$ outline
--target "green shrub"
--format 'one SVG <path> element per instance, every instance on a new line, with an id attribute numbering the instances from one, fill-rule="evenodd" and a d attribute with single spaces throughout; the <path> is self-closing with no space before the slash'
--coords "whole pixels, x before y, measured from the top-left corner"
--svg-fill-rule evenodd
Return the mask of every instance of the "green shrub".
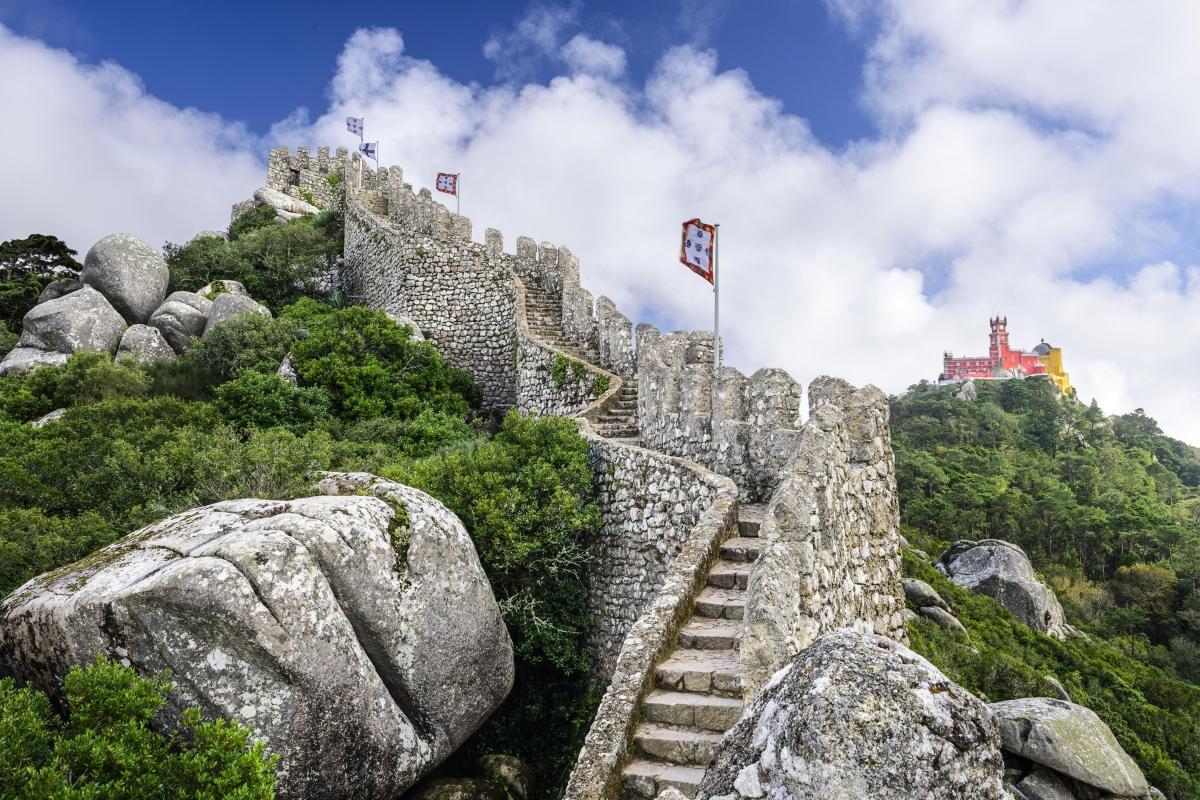
<path id="1" fill-rule="evenodd" d="M 183 715 L 183 730 L 179 736 L 157 733 L 150 725 L 171 687 L 165 674 L 153 679 L 141 679 L 131 670 L 101 657 L 91 666 L 71 668 L 61 687 L 68 716 L 59 720 L 45 695 L 29 688 L 16 688 L 11 678 L 0 680 L 0 784 L 4 797 L 70 800 L 95 798 L 166 798 L 170 800 L 271 800 L 274 796 L 276 756 L 266 757 L 262 743 L 252 742 L 250 730 L 227 720 L 203 721 L 199 709 L 187 709 Z"/>
<path id="2" fill-rule="evenodd" d="M 146 395 L 151 382 L 143 370 L 133 364 L 115 361 L 109 354 L 87 351 L 82 351 L 71 356 L 65 364 L 55 367 L 40 367 L 29 372 L 16 373 L 0 377 L 0 410 L 11 419 L 32 420 L 58 408 L 74 406 L 114 399 Z"/>
<path id="3" fill-rule="evenodd" d="M 292 320 L 272 318 L 257 314 L 245 314 L 226 321 L 200 337 L 179 359 L 154 363 L 148 370 L 152 378 L 154 392 L 195 399 L 208 397 L 216 386 L 247 372 L 275 373 L 295 342 L 305 335 L 303 327 Z"/>
<path id="4" fill-rule="evenodd" d="M 263 204 L 255 207 L 244 213 L 231 223 L 228 233 L 230 241 L 236 241 L 241 235 L 254 230 L 274 225 L 277 213 L 273 206 Z"/>
<path id="5" fill-rule="evenodd" d="M 309 300 L 302 300 L 288 308 L 282 318 L 299 324 L 307 334 L 291 348 L 292 363 L 303 385 L 325 389 L 332 401 L 334 413 L 343 420 L 358 420 L 381 416 L 410 420 L 426 409 L 459 417 L 482 402 L 480 391 L 468 374 L 446 364 L 436 349 L 428 342 L 411 340 L 409 329 L 396 324 L 381 311 L 362 307 L 335 308 Z"/>
<path id="6" fill-rule="evenodd" d="M 587 642 L 587 596 L 583 570 L 587 545 L 601 523 L 593 498 L 587 444 L 571 421 L 564 418 L 529 418 L 510 412 L 493 440 L 460 446 L 392 470 L 388 476 L 430 492 L 460 516 L 472 536 L 514 642 L 517 665 L 515 685 L 508 699 L 463 752 L 463 759 L 498 750 L 514 753 L 539 768 L 546 797 L 557 797 L 580 746 L 597 699 L 587 693 L 590 660 Z"/>
<path id="7" fill-rule="evenodd" d="M 9 329 L 8 324 L 0 321 L 0 358 L 2 358 L 17 345 L 21 334 Z"/>
<path id="8" fill-rule="evenodd" d="M 181 291 L 195 291 L 221 277 L 233 277 L 230 273 L 232 268 L 229 242 L 220 236 L 198 236 L 182 246 L 168 242 L 162 247 L 169 272 L 168 292 Z"/>
<path id="9" fill-rule="evenodd" d="M 248 371 L 221 385 L 215 391 L 215 406 L 224 419 L 240 429 L 256 428 L 284 427 L 296 433 L 306 432 L 330 417 L 330 400 L 322 389 L 299 388 L 290 384 L 275 373 Z"/>

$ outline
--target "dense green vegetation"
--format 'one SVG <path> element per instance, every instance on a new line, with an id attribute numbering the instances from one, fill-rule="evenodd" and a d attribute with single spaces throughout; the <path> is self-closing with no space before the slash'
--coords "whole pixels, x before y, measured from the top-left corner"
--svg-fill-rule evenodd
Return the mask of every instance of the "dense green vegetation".
<path id="1" fill-rule="evenodd" d="M 997 700 L 1045 693 L 1040 676 L 1054 673 L 1077 700 L 1102 716 L 1155 785 L 1175 799 L 1200 796 L 1200 611 L 1196 582 L 1200 569 L 1200 456 L 1194 448 L 1168 437 L 1141 410 L 1108 419 L 1094 403 L 1087 407 L 1059 395 L 1047 381 L 980 382 L 977 401 L 957 400 L 955 388 L 920 384 L 892 401 L 892 425 L 904 533 L 913 545 L 935 556 L 956 539 L 1002 538 L 1020 545 L 1060 597 L 1069 619 L 1092 637 L 1059 642 L 1028 630 L 992 601 L 960 590 L 920 560 L 906 555 L 906 572 L 936 585 L 971 633 L 971 643 L 922 619 L 910 626 L 914 647 L 970 689 Z"/>
<path id="2" fill-rule="evenodd" d="M 498 712 L 456 758 L 458 767 L 484 752 L 506 752 L 523 757 L 536 770 L 542 797 L 558 796 L 580 744 L 596 698 L 589 696 L 583 558 L 588 540 L 598 525 L 585 443 L 568 420 L 507 416 L 490 436 L 491 420 L 479 414 L 480 391 L 467 374 L 448 365 L 432 345 L 418 340 L 380 311 L 315 301 L 315 276 L 326 271 L 329 254 L 340 250 L 340 217 L 326 215 L 277 225 L 270 214 L 244 217 L 230 242 L 214 236 L 167 248 L 173 288 L 196 289 L 212 280 L 237 279 L 278 314 L 273 319 L 252 314 L 232 320 L 204 335 L 178 360 L 142 367 L 97 353 L 77 353 L 63 366 L 0 377 L 0 596 L 43 571 L 70 563 L 136 529 L 186 508 L 238 497 L 288 498 L 307 494 L 320 470 L 370 471 L 421 487 L 459 513 L 473 538 L 514 642 L 517 664 L 514 690 Z M 61 419 L 36 429 L 28 423 L 58 408 L 67 409 Z M 276 371 L 288 356 L 298 383 L 285 381 Z M 12 702 L 36 703 L 27 692 Z"/>
<path id="3" fill-rule="evenodd" d="M 161 798 L 165 800 L 270 800 L 275 797 L 274 757 L 266 759 L 261 743 L 251 742 L 249 729 L 224 720 L 204 721 L 196 708 L 185 710 L 182 730 L 176 737 L 152 730 L 149 723 L 163 705 L 171 686 L 165 674 L 146 678 L 101 657 L 94 664 L 72 668 L 63 681 L 64 718 L 55 714 L 47 697 L 34 689 L 15 687 L 11 679 L 0 680 L 0 798 L 38 798 L 42 800 L 88 800 L 104 798 Z"/>
<path id="4" fill-rule="evenodd" d="M 1099 638 L 1074 637 L 1062 642 L 1030 630 L 992 599 L 958 587 L 927 564 L 906 553 L 905 573 L 934 585 L 969 632 L 969 640 L 921 616 L 908 627 L 912 648 L 927 657 L 953 680 L 991 701 L 1033 696 L 1054 696 L 1041 679 L 1048 674 L 1059 679 L 1075 701 L 1089 707 L 1108 724 L 1126 751 L 1139 763 L 1149 781 L 1173 800 L 1189 800 L 1200 796 L 1200 688 Z"/>

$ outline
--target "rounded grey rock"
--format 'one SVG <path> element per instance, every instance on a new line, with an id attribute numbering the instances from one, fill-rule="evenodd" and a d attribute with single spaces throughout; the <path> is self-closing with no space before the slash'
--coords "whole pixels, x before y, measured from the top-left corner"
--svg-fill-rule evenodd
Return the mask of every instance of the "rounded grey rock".
<path id="1" fill-rule="evenodd" d="M 82 288 L 84 284 L 79 280 L 75 278 L 61 278 L 51 282 L 44 287 L 38 299 L 38 303 L 43 303 L 66 295 Z"/>
<path id="2" fill-rule="evenodd" d="M 1049 698 L 1026 698 L 993 703 L 989 707 L 998 719 L 1004 750 L 1103 791 L 1123 797 L 1142 797 L 1149 793 L 1149 786 L 1139 767 L 1123 750 L 1106 724 L 1092 711 L 1084 706 Z"/>
<path id="3" fill-rule="evenodd" d="M 131 234 L 120 233 L 106 236 L 94 245 L 87 254 L 81 278 L 84 283 L 98 290 L 129 323 L 145 323 L 153 312 L 163 302 L 169 279 L 169 271 L 165 261 L 155 249 Z"/>
<path id="4" fill-rule="evenodd" d="M 949 612 L 942 608 L 934 606 L 924 606 L 920 608 L 920 614 L 930 619 L 940 626 L 965 635 L 968 633 L 965 628 L 958 619 Z"/>
<path id="5" fill-rule="evenodd" d="M 36 306 L 23 317 L 23 331 L 18 345 L 69 354 L 84 350 L 114 353 L 127 323 L 102 294 L 89 286 Z"/>
<path id="6" fill-rule="evenodd" d="M 130 360 L 140 363 L 151 363 L 157 361 L 176 359 L 176 353 L 168 343 L 158 329 L 147 325 L 137 324 L 128 328 L 122 336 L 116 355 L 117 360 Z"/>
<path id="7" fill-rule="evenodd" d="M 168 728 L 178 727 L 183 709 L 192 705 L 249 726 L 270 752 L 279 755 L 278 797 L 282 800 L 316 797 L 398 797 L 466 741 L 504 699 L 513 684 L 513 648 L 489 583 L 462 522 L 439 502 L 418 490 L 363 475 L 333 475 L 322 482 L 322 491 L 365 491 L 374 496 L 317 496 L 288 501 L 234 500 L 183 512 L 136 532 L 74 564 L 32 579 L 0 602 L 0 661 L 12 676 L 57 696 L 67 670 L 105 653 L 146 676 L 170 667 L 176 686 L 158 720 Z M 399 533 L 408 533 L 403 548 L 396 544 Z"/>
<path id="8" fill-rule="evenodd" d="M 239 295 L 249 296 L 249 292 L 241 282 L 227 279 L 220 279 L 209 283 L 199 289 L 196 294 L 205 299 L 213 300 L 221 293 L 226 292 Z"/>
<path id="9" fill-rule="evenodd" d="M 155 311 L 149 320 L 149 324 L 158 330 L 166 341 L 176 353 L 182 353 L 190 347 L 194 339 L 202 335 L 206 328 L 212 303 L 197 295 L 183 292 L 175 292 Z M 190 295 L 190 297 L 179 297 L 182 295 Z"/>
<path id="10" fill-rule="evenodd" d="M 1066 622 L 1062 607 L 1051 589 L 1039 581 L 1026 554 L 1016 545 L 998 539 L 987 539 L 976 542 L 960 539 L 939 557 L 936 567 L 956 583 L 975 592 L 991 596 L 1016 617 L 1034 630 L 1062 639 L 1071 633 L 1072 629 Z"/>
<path id="11" fill-rule="evenodd" d="M 205 333 L 230 319 L 247 314 L 260 314 L 268 317 L 273 316 L 267 308 L 248 297 L 243 295 L 227 292 L 218 295 L 214 301 L 204 329 Z"/>
<path id="12" fill-rule="evenodd" d="M 46 350 L 38 348 L 18 346 L 9 351 L 0 363 L 0 375 L 12 373 L 29 371 L 42 366 L 59 366 L 66 363 L 69 357 L 67 353 Z"/>
<path id="13" fill-rule="evenodd" d="M 951 610 L 949 606 L 935 589 L 925 581 L 907 578 L 902 580 L 906 598 L 915 605 L 919 607 L 926 606 L 931 606 L 943 609 L 948 612 Z"/>
<path id="14" fill-rule="evenodd" d="M 61 419 L 66 415 L 67 408 L 60 408 L 50 412 L 39 418 L 30 422 L 29 425 L 36 429 L 40 429 L 53 422 Z"/>
<path id="15" fill-rule="evenodd" d="M 756 798 L 910 800 L 1003 800 L 1003 766 L 996 723 L 985 705 L 916 653 L 889 638 L 845 629 L 820 636 L 772 679 L 747 707 L 738 723 L 725 735 L 704 775 L 697 796 L 700 800 Z"/>

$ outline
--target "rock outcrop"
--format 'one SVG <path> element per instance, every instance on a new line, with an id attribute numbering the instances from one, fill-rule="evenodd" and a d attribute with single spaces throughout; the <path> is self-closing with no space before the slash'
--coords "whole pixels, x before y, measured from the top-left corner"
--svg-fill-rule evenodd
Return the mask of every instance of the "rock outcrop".
<path id="1" fill-rule="evenodd" d="M 121 338 L 116 357 L 119 360 L 132 360 L 139 363 L 150 363 L 163 360 L 173 360 L 176 356 L 175 352 L 156 328 L 141 324 L 135 324 L 126 329 Z"/>
<path id="2" fill-rule="evenodd" d="M 151 315 L 149 324 L 157 329 L 176 353 L 182 353 L 190 347 L 193 340 L 204 333 L 213 302 L 198 293 L 178 291 L 170 294 L 162 304 Z"/>
<path id="3" fill-rule="evenodd" d="M 231 293 L 245 296 L 249 296 L 249 292 L 241 282 L 234 280 L 222 279 L 211 282 L 195 292 L 203 298 L 211 300 L 221 293 Z"/>
<path id="4" fill-rule="evenodd" d="M 115 352 L 122 334 L 127 326 L 125 321 L 102 294 L 89 286 L 66 295 L 37 305 L 23 317 L 23 328 L 19 346 L 70 354 L 83 350 L 90 350 L 111 353 Z"/>
<path id="5" fill-rule="evenodd" d="M 55 694 L 67 669 L 104 653 L 149 674 L 170 667 L 176 686 L 163 713 L 164 724 L 177 725 L 181 708 L 193 705 L 251 726 L 271 752 L 280 754 L 278 797 L 396 797 L 466 740 L 507 695 L 513 680 L 512 645 L 471 541 L 456 515 L 418 490 L 363 475 L 335 475 L 322 482 L 323 493 L 354 492 L 352 496 L 319 496 L 290 501 L 244 500 L 224 502 L 178 514 L 135 533 L 77 563 L 31 580 L 0 603 L 0 663 L 18 678 Z"/>
<path id="6" fill-rule="evenodd" d="M 1075 632 L 1066 622 L 1062 607 L 1050 588 L 1038 580 L 1027 555 L 1016 545 L 998 539 L 987 539 L 978 541 L 959 540 L 939 557 L 936 568 L 957 584 L 973 591 L 991 596 L 1030 628 L 1061 639 Z"/>
<path id="7" fill-rule="evenodd" d="M 260 314 L 270 317 L 271 313 L 267 308 L 247 296 L 233 293 L 227 292 L 218 295 L 214 301 L 204 329 L 206 333 L 221 324 L 236 317 L 248 314 Z"/>
<path id="8" fill-rule="evenodd" d="M 951 608 L 934 588 L 927 583 L 918 579 L 905 578 L 902 582 L 907 600 L 919 608 L 929 606 L 936 607 L 952 613 Z"/>
<path id="9" fill-rule="evenodd" d="M 261 187 L 255 191 L 254 198 L 256 205 L 268 204 L 276 210 L 278 220 L 284 221 L 296 218 L 304 215 L 317 213 L 321 210 L 314 205 L 278 190 L 267 187 Z"/>
<path id="10" fill-rule="evenodd" d="M 1035 765 L 1016 786 L 1029 797 L 1055 797 L 1054 791 L 1059 784 L 1067 786 L 1067 782 L 1036 768 L 1039 764 L 1085 786 L 1064 796 L 1069 799 L 1077 797 L 1094 797 L 1103 793 L 1118 797 L 1141 798 L 1149 796 L 1150 789 L 1140 768 L 1123 750 L 1106 724 L 1088 708 L 1060 700 L 1048 698 L 1025 698 L 990 704 L 990 708 L 997 718 L 1004 750 Z"/>
<path id="11" fill-rule="evenodd" d="M 775 675 L 720 744 L 697 795 L 704 800 L 740 800 L 754 798 L 889 800 L 1007 800 L 1002 788 L 1003 763 L 996 723 L 985 705 L 905 646 L 879 635 L 840 630 L 821 636 L 789 665 Z"/>
<path id="12" fill-rule="evenodd" d="M 82 278 L 82 282 L 100 291 L 129 324 L 147 322 L 150 316 L 163 301 L 169 280 L 169 272 L 163 257 L 150 246 L 131 234 L 120 233 L 107 236 L 96 243 L 86 255 Z"/>
<path id="13" fill-rule="evenodd" d="M 84 284 L 78 279 L 71 277 L 66 277 L 55 280 L 46 285 L 39 296 L 38 303 L 44 303 L 50 300 L 56 299 L 65 295 L 83 288 Z"/>
<path id="14" fill-rule="evenodd" d="M 9 351 L 0 363 L 0 375 L 31 370 L 41 366 L 58 366 L 66 363 L 69 354 L 37 348 L 18 346 Z"/>

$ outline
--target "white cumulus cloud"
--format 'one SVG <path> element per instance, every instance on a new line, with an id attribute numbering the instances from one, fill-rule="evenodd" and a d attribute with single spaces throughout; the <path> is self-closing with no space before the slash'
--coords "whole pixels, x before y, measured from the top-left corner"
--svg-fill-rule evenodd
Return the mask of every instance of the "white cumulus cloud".
<path id="1" fill-rule="evenodd" d="M 4 188 L 0 195 L 0 240 L 20 238 L 36 232 L 56 234 L 82 254 L 100 237 L 116 231 L 129 231 L 158 247 L 166 240 L 185 241 L 199 230 L 226 227 L 232 202 L 246 198 L 264 180 L 257 140 L 243 128 L 216 115 L 173 106 L 148 94 L 137 76 L 112 63 L 83 64 L 68 53 L 19 36 L 0 25 L 0 104 L 5 118 L 0 127 L 0 171 Z"/>
<path id="2" fill-rule="evenodd" d="M 940 371 L 942 351 L 985 353 L 988 315 L 1007 314 L 1014 344 L 1032 348 L 1042 336 L 1061 347 L 1082 399 L 1096 398 L 1112 413 L 1142 406 L 1174 434 L 1200 444 L 1194 399 L 1200 392 L 1200 274 L 1193 228 L 1200 202 L 1200 108 L 1192 99 L 1200 78 L 1200 7 L 1190 1 L 1107 4 L 1068 0 L 948 4 L 929 0 L 826 0 L 868 46 L 864 103 L 878 124 L 878 134 L 834 149 L 813 138 L 806 121 L 756 89 L 752 75 L 722 67 L 717 53 L 692 44 L 667 50 L 644 82 L 625 76 L 623 51 L 580 32 L 578 7 L 538 6 L 484 46 L 501 79 L 493 85 L 464 84 L 405 52 L 400 31 L 364 28 L 348 39 L 329 87 L 329 106 L 312 114 L 302 109 L 273 127 L 269 141 L 296 145 L 355 145 L 343 117 L 366 116 L 369 140 L 380 139 L 383 163 L 398 163 L 415 186 L 430 186 L 437 171 L 462 172 L 463 208 L 481 239 L 484 227 L 500 227 L 510 248 L 520 233 L 568 246 L 580 256 L 587 287 L 612 297 L 632 318 L 666 327 L 708 327 L 712 292 L 677 262 L 679 222 L 694 216 L 722 224 L 722 327 L 729 361 L 746 371 L 780 365 L 804 382 L 824 372 L 895 391 Z M 0 100 L 15 120 L 44 115 L 70 131 L 46 139 L 23 125 L 4 126 L 4 171 L 29 189 L 3 196 L 0 220 L 5 235 L 57 228 L 77 242 L 117 229 L 146 229 L 153 242 L 219 224 L 228 206 L 262 181 L 256 144 L 235 125 L 147 97 L 134 77 L 113 66 L 91 66 L 6 32 L 0 38 L 0 73 L 29 77 L 0 83 Z M 530 61 L 563 74 L 542 83 L 531 79 Z M 67 158 L 27 164 L 46 149 L 66 148 Z"/>

